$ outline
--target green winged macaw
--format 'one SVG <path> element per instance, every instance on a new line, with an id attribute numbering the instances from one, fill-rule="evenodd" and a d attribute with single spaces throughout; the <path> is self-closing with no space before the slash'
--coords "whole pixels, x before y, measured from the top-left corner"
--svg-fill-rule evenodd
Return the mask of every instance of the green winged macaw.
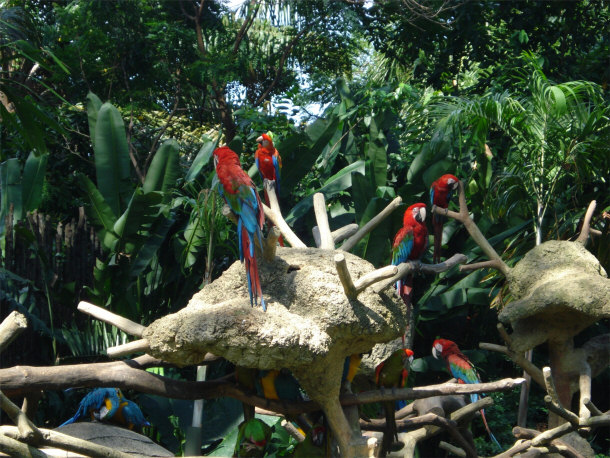
<path id="1" fill-rule="evenodd" d="M 239 426 L 238 431 L 238 435 L 234 451 L 234 456 L 239 457 L 263 457 L 272 434 L 272 428 L 259 419 L 255 418 L 243 422 Z"/>
<path id="2" fill-rule="evenodd" d="M 447 371 L 454 377 L 458 379 L 458 383 L 467 384 L 471 384 L 480 383 L 480 378 L 473 365 L 470 361 L 460 350 L 455 342 L 445 339 L 437 339 L 433 342 L 432 353 L 437 360 L 439 356 L 443 358 L 446 364 Z M 487 423 L 483 408 L 480 412 L 485 427 L 490 437 L 499 449 L 503 449 L 491 431 Z M 475 402 L 479 399 L 479 395 L 475 393 L 470 395 L 471 402 Z"/>
<path id="3" fill-rule="evenodd" d="M 266 305 L 262 292 L 257 263 L 255 255 L 254 238 L 257 237 L 262 247 L 261 232 L 264 222 L 264 215 L 261 202 L 253 182 L 241 167 L 239 157 L 227 145 L 216 149 L 213 153 L 216 171 L 221 187 L 221 192 L 226 202 L 238 218 L 237 228 L 240 260 L 245 263 L 248 290 L 251 304 L 257 304 L 260 297 L 262 309 L 266 312 Z"/>
<path id="4" fill-rule="evenodd" d="M 403 388 L 406 384 L 409 372 L 410 365 L 413 360 L 413 352 L 409 349 L 400 349 L 395 351 L 385 360 L 376 367 L 375 376 L 376 385 L 380 388 Z M 385 456 L 390 450 L 394 440 L 398 438 L 395 417 L 395 402 L 389 401 L 383 403 L 386 420 L 386 429 L 383 437 L 381 449 L 381 456 Z"/>

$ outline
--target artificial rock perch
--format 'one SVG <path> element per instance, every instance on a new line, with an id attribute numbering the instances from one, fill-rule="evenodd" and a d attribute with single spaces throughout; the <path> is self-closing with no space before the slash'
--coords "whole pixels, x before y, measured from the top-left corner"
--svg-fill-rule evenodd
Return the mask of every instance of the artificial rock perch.
<path id="1" fill-rule="evenodd" d="M 209 351 L 241 366 L 268 369 L 288 368 L 295 375 L 309 396 L 323 406 L 337 435 L 342 449 L 351 442 L 351 433 L 338 401 L 344 358 L 349 355 L 369 351 L 376 343 L 389 341 L 400 336 L 406 326 L 406 308 L 390 288 L 376 294 L 371 287 L 363 290 L 356 299 L 348 299 L 336 269 L 335 256 L 338 252 L 344 256 L 351 275 L 357 279 L 375 270 L 372 264 L 354 255 L 340 251 L 309 248 L 278 248 L 273 262 L 262 262 L 259 267 L 261 281 L 268 306 L 266 312 L 250 305 L 243 266 L 237 261 L 216 280 L 197 293 L 183 310 L 157 320 L 146 329 L 142 335 L 149 343 L 149 354 L 179 365 L 198 364 Z M 227 291 L 232 291 L 232 299 L 227 301 Z"/>

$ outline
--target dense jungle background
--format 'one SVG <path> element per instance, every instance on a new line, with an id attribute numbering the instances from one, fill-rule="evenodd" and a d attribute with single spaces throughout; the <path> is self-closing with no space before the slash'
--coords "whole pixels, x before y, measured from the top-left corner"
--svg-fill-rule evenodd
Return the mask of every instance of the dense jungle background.
<path id="1" fill-rule="evenodd" d="M 105 348 L 128 341 L 126 334 L 89 318 L 75 309 L 82 299 L 144 324 L 184 307 L 195 292 L 217 277 L 237 259 L 236 227 L 222 215 L 222 200 L 214 186 L 213 149 L 227 142 L 260 187 L 253 156 L 258 135 L 271 130 L 283 161 L 280 203 L 286 220 L 303 241 L 313 246 L 313 193 L 322 192 L 329 206 L 331 230 L 354 222 L 362 226 L 398 195 L 404 205 L 362 241 L 354 252 L 379 267 L 390 263 L 392 238 L 400 226 L 404 209 L 413 202 L 428 202 L 431 181 L 449 172 L 464 181 L 469 209 L 483 233 L 510 267 L 542 241 L 575 239 L 589 201 L 599 201 L 592 225 L 603 232 L 586 246 L 610 270 L 610 184 L 610 5 L 607 1 L 317 0 L 249 0 L 231 3 L 218 0 L 0 1 L 0 320 L 17 308 L 29 317 L 29 329 L 1 357 L 1 366 L 70 364 L 105 360 Z M 501 276 L 491 269 L 465 273 L 453 269 L 443 274 L 416 278 L 417 326 L 413 385 L 446 381 L 443 365 L 430 357 L 431 342 L 438 336 L 456 341 L 478 367 L 484 380 L 521 376 L 521 371 L 502 355 L 477 350 L 480 341 L 502 343 L 496 329 L 498 310 L 510 299 Z M 179 455 L 192 414 L 192 403 L 129 392 L 152 424 L 146 434 Z M 222 398 L 204 403 L 205 452 L 212 452 L 240 421 L 241 404 Z M 84 391 L 45 392 L 34 419 L 39 426 L 54 427 L 72 415 Z M 513 444 L 519 393 L 492 394 L 496 403 L 486 412 L 491 427 L 504 447 Z M 471 263 L 485 259 L 462 226 L 451 220 L 444 228 L 444 256 L 464 252 Z M 533 385 L 526 425 L 544 428 L 547 413 L 540 389 Z M 608 369 L 594 381 L 595 402 L 604 412 L 610 408 Z M 610 439 L 607 428 L 589 439 L 597 454 L 608 454 Z M 480 454 L 493 452 L 481 424 L 472 424 Z M 194 380 L 197 369 L 156 369 L 171 377 Z M 606 319 L 583 332 L 576 341 L 609 332 Z M 231 371 L 225 361 L 209 367 L 208 379 Z M 276 454 L 288 455 L 293 444 L 283 435 Z M 534 363 L 546 360 L 545 348 L 534 351 Z M 431 249 L 423 261 L 431 262 Z"/>

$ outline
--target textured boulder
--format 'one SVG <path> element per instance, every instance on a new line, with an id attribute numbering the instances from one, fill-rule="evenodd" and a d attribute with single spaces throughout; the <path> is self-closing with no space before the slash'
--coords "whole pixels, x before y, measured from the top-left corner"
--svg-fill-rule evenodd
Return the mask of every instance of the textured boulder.
<path id="1" fill-rule="evenodd" d="M 136 457 L 163 457 L 174 456 L 174 454 L 155 443 L 149 438 L 130 430 L 98 422 L 76 422 L 56 429 L 55 431 L 108 447 L 114 450 L 124 452 Z M 41 449 L 50 456 L 84 456 L 76 454 L 68 454 L 64 451 L 52 453 L 52 449 L 45 449 Z"/>
<path id="2" fill-rule="evenodd" d="M 158 319 L 147 328 L 143 336 L 149 342 L 151 354 L 167 361 L 182 365 L 199 363 L 207 351 L 222 356 L 236 364 L 263 369 L 290 368 L 313 399 L 329 396 L 337 396 L 344 359 L 347 355 L 369 351 L 376 343 L 389 341 L 401 335 L 406 325 L 406 309 L 390 288 L 378 294 L 369 288 L 360 294 L 356 300 L 349 300 L 346 296 L 336 271 L 334 259 L 337 250 L 278 248 L 274 262 L 263 262 L 259 267 L 263 293 L 268 307 L 265 313 L 260 307 L 251 307 L 248 296 L 244 266 L 237 261 L 216 280 L 196 294 L 184 309 L 174 314 Z M 375 269 L 370 263 L 348 253 L 341 252 L 345 256 L 352 278 L 357 279 Z"/>
<path id="3" fill-rule="evenodd" d="M 508 278 L 509 287 L 514 300 L 501 310 L 499 318 L 502 322 L 510 322 L 513 328 L 512 347 L 514 351 L 525 351 L 550 340 L 564 340 L 577 334 L 600 319 L 610 317 L 610 281 L 598 260 L 579 243 L 564 241 L 548 241 L 532 249 L 510 272 Z"/>

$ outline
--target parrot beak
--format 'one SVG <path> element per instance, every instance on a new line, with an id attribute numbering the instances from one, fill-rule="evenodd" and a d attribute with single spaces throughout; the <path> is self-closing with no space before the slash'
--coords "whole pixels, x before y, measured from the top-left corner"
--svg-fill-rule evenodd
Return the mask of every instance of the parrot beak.
<path id="1" fill-rule="evenodd" d="M 432 354 L 435 359 L 439 359 L 440 354 L 442 350 L 442 347 L 441 349 L 437 349 L 437 346 L 433 346 L 432 350 Z"/>
<path id="2" fill-rule="evenodd" d="M 426 210 L 425 208 L 421 208 L 420 212 L 421 222 L 423 223 L 425 221 L 426 217 Z"/>
<path id="3" fill-rule="evenodd" d="M 408 358 L 409 366 L 413 363 L 414 359 L 414 356 L 412 355 Z"/>
<path id="4" fill-rule="evenodd" d="M 259 136 L 256 140 L 257 143 L 262 143 L 263 141 L 263 137 L 261 136 Z"/>

